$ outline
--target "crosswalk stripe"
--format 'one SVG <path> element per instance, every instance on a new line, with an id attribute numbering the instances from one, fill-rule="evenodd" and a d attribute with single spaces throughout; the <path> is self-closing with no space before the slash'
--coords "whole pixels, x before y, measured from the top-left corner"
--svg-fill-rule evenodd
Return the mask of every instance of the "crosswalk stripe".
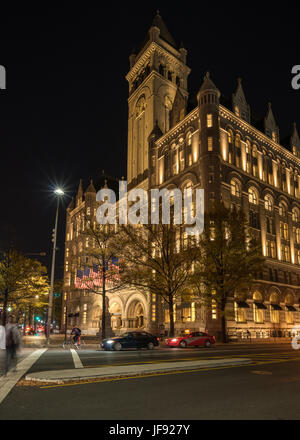
<path id="1" fill-rule="evenodd" d="M 40 357 L 44 353 L 48 350 L 46 349 L 38 349 L 33 352 L 23 360 L 17 364 L 17 372 L 8 372 L 7 376 L 0 379 L 0 405 L 12 389 L 21 378 L 32 366 Z"/>
<path id="2" fill-rule="evenodd" d="M 70 349 L 73 359 L 75 368 L 84 368 L 79 356 L 76 350 L 74 349 Z"/>

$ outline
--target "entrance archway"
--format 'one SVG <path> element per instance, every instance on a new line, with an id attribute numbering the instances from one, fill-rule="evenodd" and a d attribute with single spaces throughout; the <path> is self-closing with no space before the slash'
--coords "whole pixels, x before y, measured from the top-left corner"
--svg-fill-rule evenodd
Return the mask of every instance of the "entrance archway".
<path id="1" fill-rule="evenodd" d="M 128 326 L 129 328 L 144 329 L 146 325 L 146 320 L 147 322 L 144 306 L 141 302 L 137 300 L 133 300 L 130 305 L 129 305 L 127 314 Z"/>

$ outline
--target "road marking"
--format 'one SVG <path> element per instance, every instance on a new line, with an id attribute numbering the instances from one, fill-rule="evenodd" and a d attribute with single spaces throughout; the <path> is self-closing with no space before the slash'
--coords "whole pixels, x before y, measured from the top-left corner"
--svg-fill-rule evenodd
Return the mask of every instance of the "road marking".
<path id="1" fill-rule="evenodd" d="M 84 368 L 79 356 L 76 350 L 74 349 L 70 349 L 73 359 L 75 368 Z"/>
<path id="2" fill-rule="evenodd" d="M 13 373 L 8 372 L 7 376 L 0 379 L 0 405 L 12 389 L 21 378 L 25 374 L 47 349 L 38 349 L 32 353 L 20 362 L 17 365 L 17 371 Z"/>

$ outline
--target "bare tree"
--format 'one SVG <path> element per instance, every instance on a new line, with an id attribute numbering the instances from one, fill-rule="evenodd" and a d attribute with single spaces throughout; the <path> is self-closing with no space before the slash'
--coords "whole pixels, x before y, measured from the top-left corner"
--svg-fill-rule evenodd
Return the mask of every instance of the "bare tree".
<path id="1" fill-rule="evenodd" d="M 257 274 L 261 272 L 264 260 L 262 256 L 261 246 L 249 230 L 245 215 L 241 210 L 232 210 L 225 207 L 221 202 L 210 212 L 205 215 L 205 229 L 200 241 L 199 248 L 199 256 L 191 282 L 191 289 L 195 291 L 206 304 L 210 306 L 214 301 L 221 315 L 222 335 L 223 342 L 227 342 L 226 331 L 226 321 L 225 308 L 229 297 L 231 297 L 237 292 L 247 292 L 254 281 Z"/>
<path id="2" fill-rule="evenodd" d="M 78 288 L 87 290 L 89 292 L 102 296 L 101 340 L 105 339 L 106 335 L 106 324 L 108 308 L 107 301 L 107 294 L 120 290 L 125 285 L 124 281 L 120 278 L 119 271 L 119 259 L 114 245 L 118 238 L 118 233 L 114 225 L 101 225 L 89 222 L 86 218 L 86 226 L 84 231 L 80 235 L 83 239 L 85 243 L 85 247 L 84 254 L 78 259 L 73 260 L 73 265 L 77 270 L 77 284 Z"/>
<path id="3" fill-rule="evenodd" d="M 120 232 L 117 243 L 113 244 L 116 251 L 122 260 L 122 269 L 121 274 L 122 280 L 126 285 L 135 287 L 139 290 L 157 295 L 162 298 L 168 306 L 170 321 L 170 335 L 174 336 L 174 306 L 176 299 L 182 296 L 189 297 L 191 293 L 188 289 L 189 281 L 198 253 L 198 249 L 195 237 L 189 237 L 184 233 L 184 229 L 173 224 L 167 225 L 161 223 L 157 225 L 125 225 L 120 228 Z"/>

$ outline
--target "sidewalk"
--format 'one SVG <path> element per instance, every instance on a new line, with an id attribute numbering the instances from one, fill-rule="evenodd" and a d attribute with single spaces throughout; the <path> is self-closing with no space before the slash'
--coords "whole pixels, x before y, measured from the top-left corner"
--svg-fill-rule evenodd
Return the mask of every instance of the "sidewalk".
<path id="1" fill-rule="evenodd" d="M 38 336 L 30 336 L 22 337 L 22 343 L 23 347 L 31 348 L 61 348 L 64 340 L 64 335 L 56 334 L 50 335 L 50 343 L 49 347 L 46 346 L 46 339 L 44 335 Z M 259 344 L 286 344 L 291 343 L 292 338 L 286 338 L 283 337 L 279 338 L 273 338 L 263 339 L 257 338 L 249 340 L 248 339 L 233 341 L 227 343 L 217 342 L 211 347 L 226 346 L 236 346 L 241 345 L 245 346 Z M 83 349 L 100 349 L 100 340 L 94 337 L 88 336 L 83 336 L 85 343 L 80 347 Z M 164 339 L 160 341 L 160 345 L 156 348 L 158 349 L 168 348 L 164 343 Z"/>
<path id="2" fill-rule="evenodd" d="M 70 381 L 97 379 L 105 379 L 105 378 L 138 376 L 146 374 L 157 373 L 167 373 L 173 371 L 189 371 L 206 368 L 217 367 L 235 366 L 248 364 L 252 362 L 250 359 L 244 358 L 231 358 L 229 359 L 199 360 L 195 361 L 173 362 L 154 364 L 130 365 L 84 368 L 85 367 L 65 370 L 48 371 L 32 373 L 25 376 L 25 380 L 43 382 L 51 382 L 59 384 Z"/>

